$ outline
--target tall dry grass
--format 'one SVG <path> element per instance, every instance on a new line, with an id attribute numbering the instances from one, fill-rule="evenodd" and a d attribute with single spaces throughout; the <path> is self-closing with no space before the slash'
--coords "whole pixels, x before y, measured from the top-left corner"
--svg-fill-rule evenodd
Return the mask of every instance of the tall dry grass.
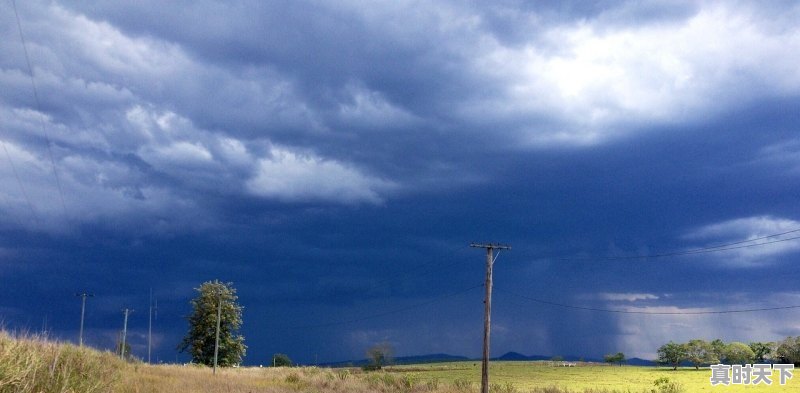
<path id="1" fill-rule="evenodd" d="M 223 393 L 299 393 L 473 393 L 479 390 L 476 384 L 465 380 L 443 381 L 418 378 L 415 373 L 377 372 L 364 373 L 357 369 L 285 368 L 220 368 L 215 376 L 208 367 L 167 365 L 147 365 L 139 363 L 126 363 L 109 353 L 48 341 L 42 337 L 30 336 L 16 337 L 0 330 L 0 393 L 170 393 L 193 392 Z M 605 390 L 568 390 L 556 387 L 548 388 L 520 389 L 511 384 L 494 384 L 489 391 L 493 393 L 613 393 Z M 665 385 L 645 392 L 678 393 L 683 389 L 671 390 Z"/>
<path id="2" fill-rule="evenodd" d="M 110 392 L 114 391 L 124 366 L 123 362 L 109 353 L 103 353 L 90 349 L 49 341 L 42 337 L 33 335 L 15 336 L 0 330 L 0 393 L 80 393 Z"/>

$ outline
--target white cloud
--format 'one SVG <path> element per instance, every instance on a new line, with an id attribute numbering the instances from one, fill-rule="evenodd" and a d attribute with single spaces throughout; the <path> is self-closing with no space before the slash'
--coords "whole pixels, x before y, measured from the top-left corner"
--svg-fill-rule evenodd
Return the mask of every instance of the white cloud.
<path id="1" fill-rule="evenodd" d="M 712 255 L 729 265 L 744 266 L 756 266 L 774 261 L 776 257 L 800 250 L 800 241 L 796 240 L 779 241 L 797 236 L 797 232 L 783 236 L 764 238 L 764 237 L 794 230 L 800 229 L 800 222 L 790 219 L 767 216 L 750 217 L 734 219 L 701 227 L 686 234 L 685 239 L 700 240 L 707 242 L 705 246 L 712 247 L 719 244 L 738 243 L 730 246 L 730 250 L 721 251 L 706 255 Z"/>
<path id="2" fill-rule="evenodd" d="M 326 159 L 310 154 L 306 154 L 279 147 L 273 147 L 270 152 L 270 156 L 259 161 L 256 174 L 247 183 L 248 190 L 255 195 L 286 201 L 334 201 L 344 203 L 354 203 L 365 202 L 377 204 L 382 202 L 381 192 L 393 188 L 393 183 L 366 175 L 355 168 L 334 160 Z"/>
<path id="3" fill-rule="evenodd" d="M 407 127 L 420 120 L 413 115 L 405 110 L 394 105 L 390 102 L 379 92 L 367 89 L 363 87 L 350 84 L 345 90 L 350 99 L 340 104 L 339 111 L 339 117 L 349 125 L 367 127 L 378 130 L 392 128 Z"/>
<path id="4" fill-rule="evenodd" d="M 653 294 L 645 293 L 601 293 L 599 297 L 603 300 L 612 301 L 621 301 L 634 302 L 640 300 L 654 300 L 659 299 L 659 296 Z"/>
<path id="5" fill-rule="evenodd" d="M 730 7 L 720 3 L 707 5 L 688 19 L 662 23 L 610 26 L 591 20 L 555 26 L 544 32 L 540 41 L 512 47 L 484 39 L 473 66 L 477 73 L 485 72 L 504 87 L 504 96 L 482 99 L 467 106 L 465 112 L 472 113 L 479 107 L 490 108 L 496 116 L 532 116 L 549 119 L 552 125 L 545 127 L 538 125 L 524 131 L 525 138 L 534 145 L 598 143 L 635 130 L 638 125 L 702 121 L 718 113 L 765 98 L 797 94 L 800 89 L 800 73 L 795 65 L 800 61 L 800 27 L 795 23 L 780 23 L 747 7 Z M 785 9 L 786 14 L 800 14 L 800 7 Z"/>

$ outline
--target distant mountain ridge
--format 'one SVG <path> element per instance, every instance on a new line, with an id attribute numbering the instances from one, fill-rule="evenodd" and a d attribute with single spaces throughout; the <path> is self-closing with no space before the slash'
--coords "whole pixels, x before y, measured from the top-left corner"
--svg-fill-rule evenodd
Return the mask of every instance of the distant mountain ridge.
<path id="1" fill-rule="evenodd" d="M 433 354 L 398 357 L 394 359 L 392 364 L 399 365 L 434 363 L 465 361 L 479 361 L 479 359 L 439 353 L 441 354 Z M 528 356 L 520 353 L 512 351 L 491 359 L 497 361 L 541 361 L 550 360 L 555 356 L 533 355 Z M 354 360 L 324 363 L 319 366 L 330 367 L 349 367 L 347 366 L 359 367 L 371 363 L 366 359 Z M 563 361 L 574 362 L 581 361 L 599 363 L 604 363 L 602 359 L 582 357 L 571 355 L 561 356 Z M 626 360 L 625 364 L 636 366 L 656 366 L 657 364 L 653 361 L 635 357 Z"/>
<path id="2" fill-rule="evenodd" d="M 463 361 L 474 360 L 467 357 L 445 354 L 428 354 L 426 355 L 420 355 L 400 357 L 394 358 L 392 364 L 397 365 L 418 364 Z M 367 359 L 360 359 L 358 360 L 354 360 L 325 363 L 320 364 L 320 366 L 331 367 L 364 366 L 371 362 Z"/>

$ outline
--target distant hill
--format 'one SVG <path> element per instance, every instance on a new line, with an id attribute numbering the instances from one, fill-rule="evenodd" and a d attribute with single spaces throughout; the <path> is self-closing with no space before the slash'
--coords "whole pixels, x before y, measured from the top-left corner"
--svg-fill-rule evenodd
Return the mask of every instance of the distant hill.
<path id="1" fill-rule="evenodd" d="M 445 354 L 429 354 L 425 355 L 421 355 L 400 357 L 394 358 L 392 364 L 397 365 L 418 364 L 431 363 L 452 362 L 474 360 L 467 357 Z M 358 359 L 360 360 L 355 360 L 335 362 L 319 364 L 320 366 L 329 367 L 350 367 L 348 366 L 358 367 L 369 364 L 371 362 L 367 359 Z"/>
<path id="2" fill-rule="evenodd" d="M 446 354 L 430 354 L 423 355 L 400 357 L 395 358 L 392 364 L 399 365 L 434 363 L 464 361 L 477 361 L 478 359 Z M 551 360 L 554 356 L 536 355 L 526 355 L 513 351 L 491 359 L 498 361 L 542 361 Z M 358 367 L 369 364 L 369 360 L 365 359 L 354 360 L 319 364 L 320 366 L 327 367 Z M 625 364 L 635 366 L 654 366 L 658 365 L 654 361 L 634 357 L 627 360 Z M 562 356 L 564 361 L 575 362 L 579 361 L 603 363 L 603 359 L 581 357 L 573 355 Z"/>
<path id="3" fill-rule="evenodd" d="M 530 361 L 545 360 L 549 360 L 553 357 L 538 355 L 528 356 L 521 354 L 517 352 L 509 352 L 499 357 L 494 358 L 491 360 L 508 361 Z"/>
<path id="4" fill-rule="evenodd" d="M 642 358 L 633 357 L 635 358 L 627 359 L 626 364 L 630 365 L 639 366 L 657 366 L 657 363 L 651 360 L 641 359 Z"/>

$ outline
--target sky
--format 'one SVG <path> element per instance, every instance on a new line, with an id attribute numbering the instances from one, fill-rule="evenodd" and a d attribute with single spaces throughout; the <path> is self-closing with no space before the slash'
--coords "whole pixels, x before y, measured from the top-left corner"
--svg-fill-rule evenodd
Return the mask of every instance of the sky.
<path id="1" fill-rule="evenodd" d="M 51 337 L 77 343 L 80 318 L 80 291 L 95 294 L 86 303 L 85 344 L 110 350 L 123 324 L 122 308 L 131 308 L 128 339 L 136 356 L 146 357 L 150 290 L 159 303 L 153 326 L 153 361 L 187 361 L 175 349 L 188 328 L 189 301 L 203 281 L 233 282 L 242 305 L 248 365 L 266 364 L 276 351 L 302 363 L 360 359 L 374 343 L 390 342 L 397 356 L 439 353 L 479 357 L 481 352 L 485 250 L 468 246 L 473 242 L 510 244 L 513 249 L 500 252 L 495 262 L 491 352 L 596 357 L 621 351 L 629 357 L 653 358 L 660 344 L 697 338 L 763 342 L 800 334 L 800 309 L 718 314 L 691 313 L 800 305 L 797 264 L 800 254 L 800 212 L 800 3 L 793 1 L 567 1 L 561 2 L 479 1 L 225 1 L 24 1 L 0 1 L 0 263 L 0 321 L 9 330 L 48 333 Z M 730 247 L 699 253 L 690 251 L 732 243 Z M 634 313 L 590 311 L 545 303 Z"/>

